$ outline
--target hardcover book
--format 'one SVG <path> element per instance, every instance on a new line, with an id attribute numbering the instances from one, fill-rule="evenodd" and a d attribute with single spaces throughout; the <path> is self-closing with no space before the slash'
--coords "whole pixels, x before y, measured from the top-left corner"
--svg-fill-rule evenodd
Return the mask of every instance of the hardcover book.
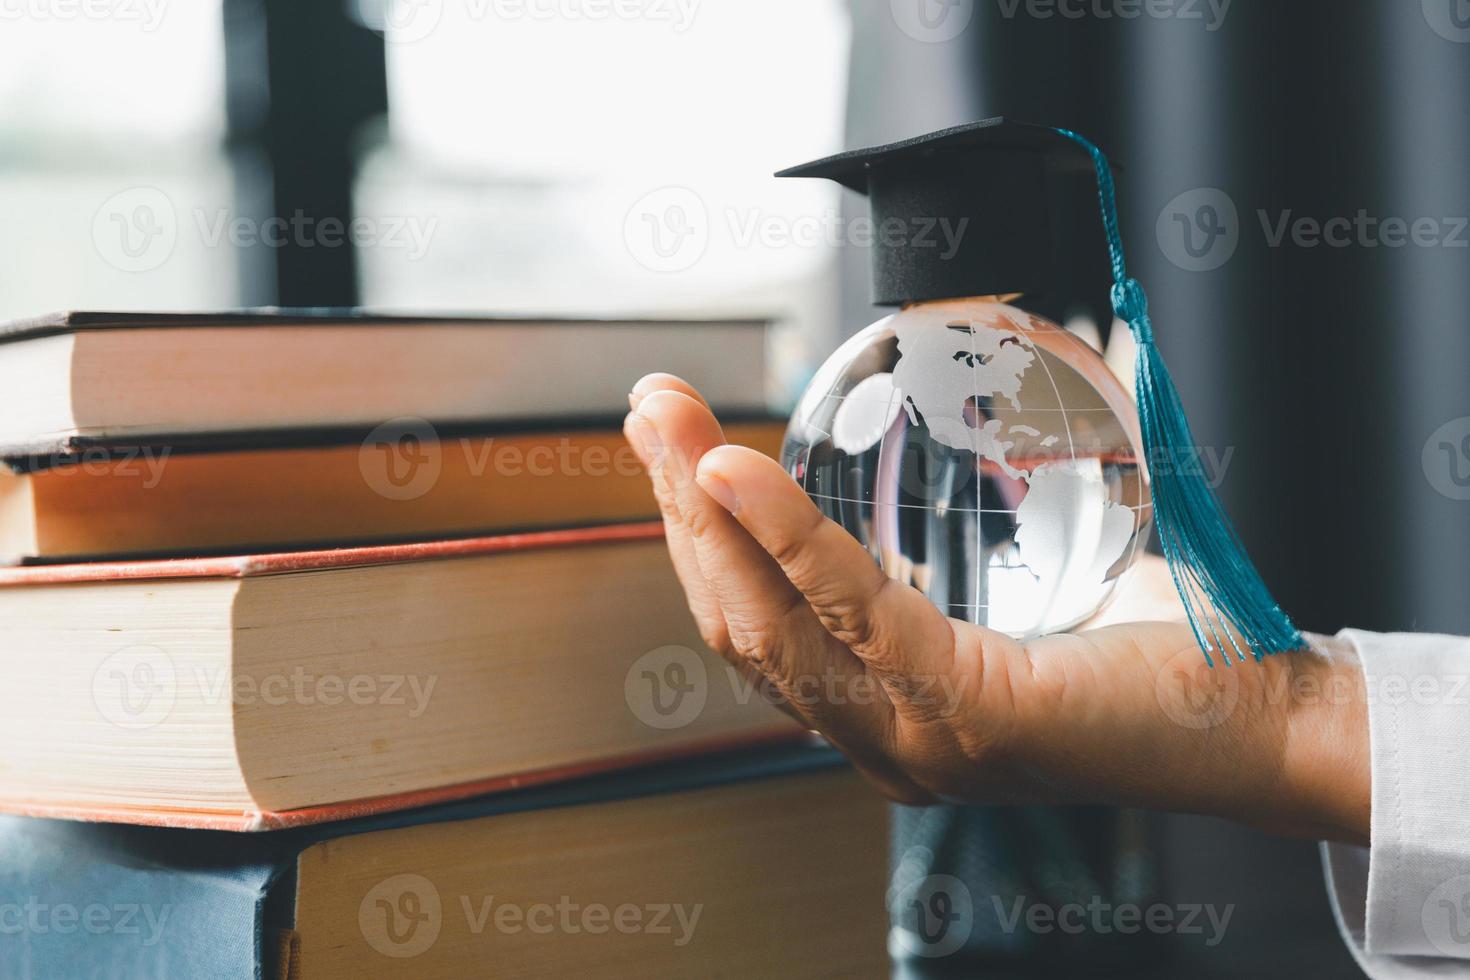
<path id="1" fill-rule="evenodd" d="M 645 521 L 659 516 L 644 470 L 620 433 L 621 416 L 592 425 L 538 429 L 433 426 L 421 419 L 386 424 L 368 432 L 314 433 L 255 433 L 210 436 L 204 444 L 178 438 L 169 443 L 88 447 L 73 457 L 12 457 L 0 471 L 0 563 L 187 555 L 417 540 L 563 526 Z M 764 419 L 725 423 L 727 440 L 776 456 L 784 430 L 783 422 Z"/>
<path id="2" fill-rule="evenodd" d="M 590 321 L 388 316 L 333 310 L 260 310 L 206 314 L 70 312 L 0 325 L 0 387 L 7 410 L 0 414 L 0 456 L 71 455 L 95 445 L 157 443 L 188 434 L 367 428 L 401 417 L 422 418 L 436 425 L 490 419 L 598 418 L 625 412 L 627 394 L 652 357 L 666 369 L 688 377 L 721 411 L 757 413 L 765 409 L 765 323 L 760 321 Z"/>
<path id="3" fill-rule="evenodd" d="M 669 560 L 659 524 L 639 524 L 419 544 L 218 558 L 0 568 L 0 755 L 0 810 L 36 815 L 234 830 L 263 830 L 408 807 L 654 759 L 800 735 L 801 729 L 754 685 L 703 646 Z"/>
<path id="4" fill-rule="evenodd" d="M 0 817 L 0 907 L 19 909 L 24 928 L 0 930 L 0 977 L 151 977 L 160 980 L 354 980 L 371 976 L 460 979 L 472 976 L 704 976 L 806 978 L 885 975 L 886 807 L 829 749 L 812 745 L 734 754 L 414 811 L 256 836 Z"/>

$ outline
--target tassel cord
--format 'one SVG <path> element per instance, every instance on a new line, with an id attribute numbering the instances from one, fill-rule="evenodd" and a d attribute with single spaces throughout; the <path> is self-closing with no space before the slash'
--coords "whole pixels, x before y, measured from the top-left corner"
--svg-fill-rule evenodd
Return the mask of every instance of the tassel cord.
<path id="1" fill-rule="evenodd" d="M 1301 635 L 1271 595 L 1248 556 L 1238 534 L 1211 487 L 1181 460 L 1195 445 L 1180 396 L 1157 347 L 1143 289 L 1127 272 L 1118 225 L 1114 180 L 1106 156 L 1086 138 L 1066 129 L 1056 131 L 1079 144 L 1093 160 L 1114 285 L 1110 295 L 1116 315 L 1127 323 L 1137 345 L 1137 400 L 1153 499 L 1154 521 L 1171 575 L 1207 664 L 1213 666 L 1212 651 L 1222 651 L 1225 663 L 1246 660 L 1242 645 L 1258 660 L 1267 655 L 1304 647 Z"/>

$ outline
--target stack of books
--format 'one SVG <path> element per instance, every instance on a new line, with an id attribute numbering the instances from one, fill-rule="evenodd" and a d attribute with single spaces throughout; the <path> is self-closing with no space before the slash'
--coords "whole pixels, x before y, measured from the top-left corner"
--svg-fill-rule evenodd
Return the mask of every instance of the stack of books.
<path id="1" fill-rule="evenodd" d="M 595 322 L 371 317 L 349 312 L 265 311 L 218 315 L 69 314 L 0 326 L 0 812 L 0 951 L 0 977 L 850 976 L 884 973 L 885 809 L 834 756 L 768 702 L 764 692 L 703 647 L 668 559 L 647 480 L 619 433 L 629 385 L 651 365 L 695 380 L 725 420 L 729 439 L 774 454 L 784 427 L 764 411 L 764 325 L 758 322 Z"/>

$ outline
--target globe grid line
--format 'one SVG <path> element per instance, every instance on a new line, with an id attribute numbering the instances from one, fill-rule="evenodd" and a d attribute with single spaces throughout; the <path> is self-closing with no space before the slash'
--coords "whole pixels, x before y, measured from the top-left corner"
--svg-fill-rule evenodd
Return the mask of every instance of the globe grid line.
<path id="1" fill-rule="evenodd" d="M 912 544 L 924 555 L 923 534 L 930 535 L 928 548 L 951 548 L 953 568 L 937 565 L 939 580 L 909 581 L 949 615 L 984 623 L 995 610 L 994 627 L 1020 637 L 1069 627 L 1078 600 L 1057 589 L 1098 589 L 1108 602 L 1143 548 L 1157 510 L 1138 443 L 1109 387 L 1070 360 L 1084 345 L 1058 326 L 1047 329 L 1070 343 L 1041 345 L 1032 331 L 1012 316 L 995 319 L 964 314 L 943 324 L 969 339 L 949 344 L 934 336 L 911 350 L 899 314 L 874 324 L 821 370 L 831 377 L 824 391 L 804 396 L 789 431 L 787 465 L 806 493 L 832 519 L 851 531 L 887 571 L 892 547 L 895 577 L 905 582 Z M 1116 552 L 1099 550 L 1101 585 L 1087 579 L 1083 564 L 1056 563 L 1048 550 L 1071 540 L 1046 535 L 1072 535 L 1092 525 L 1049 524 L 1053 516 L 1069 523 L 1074 512 L 1071 472 L 1102 479 L 1102 495 L 1094 505 L 1113 513 L 1101 519 Z M 897 475 L 910 469 L 909 450 L 945 455 L 940 445 L 974 453 L 971 466 L 956 456 L 938 484 L 907 490 Z M 1003 483 L 999 507 L 961 506 L 965 476 Z M 962 398 L 961 426 L 985 430 L 967 439 L 964 429 L 935 436 L 928 414 Z M 948 380 L 894 369 L 899 360 L 927 357 L 963 362 L 948 366 Z M 1027 533 L 1043 564 L 1018 559 L 1021 515 L 1042 530 Z M 1021 596 L 1032 588 L 1009 580 L 1023 570 L 1038 581 L 1033 601 Z M 1034 365 L 1037 359 L 1053 404 L 1046 405 Z M 991 595 L 986 583 L 1005 577 L 1004 592 Z M 924 531 L 911 522 L 916 519 L 952 530 Z M 964 562 L 982 560 L 983 564 L 963 574 Z M 1000 549 L 987 547 L 992 525 Z M 1068 370 L 1052 370 L 1053 357 Z M 923 435 L 938 444 L 926 450 Z M 903 542 L 915 532 L 918 544 Z M 1120 527 L 1121 509 L 1130 515 Z"/>
<path id="2" fill-rule="evenodd" d="M 809 489 L 806 485 L 802 484 L 809 496 L 824 500 L 876 507 L 890 507 L 932 511 L 939 509 L 935 504 L 915 504 L 894 502 L 890 503 L 823 493 Z M 974 514 L 1019 514 L 1019 509 L 995 508 L 972 508 L 946 505 L 943 509 L 947 512 Z M 1109 501 L 1109 505 L 1134 511 L 1151 510 L 1153 506 L 1152 502 L 1141 504 L 1133 504 Z M 1042 511 L 1042 513 L 1051 513 L 1051 511 Z"/>

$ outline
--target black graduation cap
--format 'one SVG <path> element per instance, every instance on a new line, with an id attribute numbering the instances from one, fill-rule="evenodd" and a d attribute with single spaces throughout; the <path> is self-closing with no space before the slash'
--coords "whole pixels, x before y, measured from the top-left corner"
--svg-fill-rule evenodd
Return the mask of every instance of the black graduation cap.
<path id="1" fill-rule="evenodd" d="M 873 253 L 874 302 L 883 305 L 996 294 L 1050 294 L 1053 300 L 1073 300 L 1055 294 L 1069 290 L 1074 256 L 1088 255 L 1095 279 L 1106 275 L 1092 161 L 1084 147 L 1052 128 L 995 117 L 876 147 L 846 152 L 778 172 L 777 177 L 825 177 L 868 197 L 874 222 Z M 957 249 L 940 231 L 959 237 Z"/>

